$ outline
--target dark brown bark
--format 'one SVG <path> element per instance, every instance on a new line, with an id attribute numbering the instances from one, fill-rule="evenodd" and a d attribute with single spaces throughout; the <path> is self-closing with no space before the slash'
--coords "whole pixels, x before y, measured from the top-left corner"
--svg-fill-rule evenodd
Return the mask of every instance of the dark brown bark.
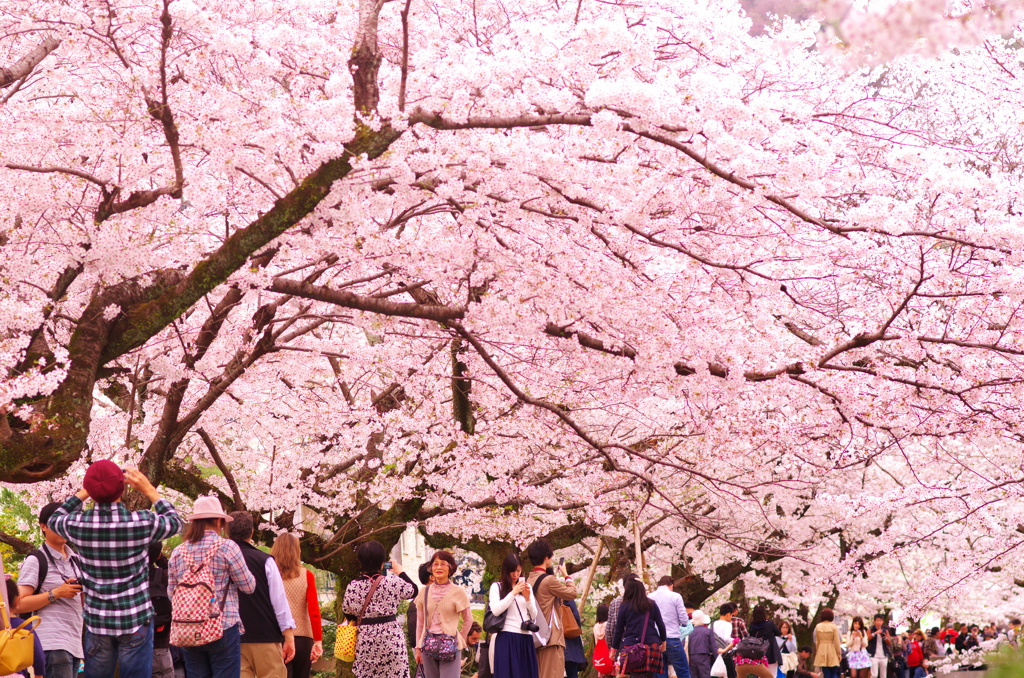
<path id="1" fill-rule="evenodd" d="M 48 397 L 29 406 L 35 411 L 32 421 L 24 421 L 11 414 L 6 415 L 6 426 L 0 429 L 0 481 L 20 483 L 33 482 L 54 477 L 79 458 L 87 443 L 93 399 L 93 392 L 99 367 L 103 364 L 101 353 L 108 340 L 115 321 L 106 319 L 105 312 L 112 305 L 124 309 L 159 296 L 180 280 L 180 274 L 174 271 L 162 271 L 118 284 L 95 294 L 80 318 L 68 345 L 69 365 L 67 373 L 60 386 Z"/>
<path id="2" fill-rule="evenodd" d="M 334 182 L 351 172 L 351 159 L 365 153 L 371 160 L 382 155 L 401 134 L 386 124 L 378 133 L 363 127 L 341 156 L 324 162 L 296 188 L 275 203 L 268 212 L 230 236 L 220 248 L 199 262 L 179 284 L 162 296 L 132 309 L 115 326 L 110 342 L 104 347 L 102 357 L 106 363 L 143 344 L 177 318 L 246 263 L 252 255 L 310 214 L 328 194 Z"/>
<path id="3" fill-rule="evenodd" d="M 23 540 L 19 538 L 1 531 L 0 532 L 0 542 L 8 545 L 17 553 L 21 555 L 26 555 L 36 548 L 34 544 Z"/>
<path id="4" fill-rule="evenodd" d="M 417 318 L 441 322 L 464 317 L 466 309 L 462 307 L 452 307 L 437 305 L 429 305 L 418 303 L 396 302 L 378 298 L 358 295 L 346 290 L 336 290 L 303 282 L 280 278 L 273 281 L 269 289 L 274 292 L 331 303 L 339 306 L 376 313 L 383 315 Z"/>
<path id="5" fill-rule="evenodd" d="M 56 49 L 62 41 L 53 37 L 48 37 L 30 52 L 8 68 L 0 67 L 0 89 L 5 88 L 29 75 L 44 58 Z"/>
<path id="6" fill-rule="evenodd" d="M 381 58 L 377 37 L 379 14 L 385 0 L 361 0 L 359 4 L 359 22 L 354 47 L 348 63 L 349 70 L 353 80 L 353 96 L 356 112 L 366 115 L 371 115 L 376 113 L 380 95 L 378 81 L 378 75 Z"/>

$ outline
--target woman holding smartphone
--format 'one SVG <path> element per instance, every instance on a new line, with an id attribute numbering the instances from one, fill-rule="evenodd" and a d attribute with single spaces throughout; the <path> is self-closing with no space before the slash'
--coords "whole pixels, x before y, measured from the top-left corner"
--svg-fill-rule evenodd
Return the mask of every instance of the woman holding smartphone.
<path id="1" fill-rule="evenodd" d="M 503 560 L 500 579 L 491 586 L 489 596 L 490 611 L 496 615 L 506 615 L 503 628 L 490 643 L 489 650 L 493 678 L 538 678 L 538 664 L 531 629 L 536 628 L 535 621 L 539 613 L 536 601 L 523 575 L 522 563 L 518 555 L 511 553 Z"/>

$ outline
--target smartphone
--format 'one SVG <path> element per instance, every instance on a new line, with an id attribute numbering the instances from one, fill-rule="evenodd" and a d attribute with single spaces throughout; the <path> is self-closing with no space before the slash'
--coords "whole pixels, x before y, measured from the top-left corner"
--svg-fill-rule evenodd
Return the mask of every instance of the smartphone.
<path id="1" fill-rule="evenodd" d="M 518 580 L 519 583 L 524 583 L 526 582 L 526 578 L 521 576 Z"/>
<path id="2" fill-rule="evenodd" d="M 384 563 L 383 568 L 385 572 L 390 571 L 392 568 L 392 561 L 388 561 Z"/>
<path id="3" fill-rule="evenodd" d="M 561 557 L 559 560 L 559 565 L 560 567 L 564 566 L 565 562 L 565 557 Z"/>

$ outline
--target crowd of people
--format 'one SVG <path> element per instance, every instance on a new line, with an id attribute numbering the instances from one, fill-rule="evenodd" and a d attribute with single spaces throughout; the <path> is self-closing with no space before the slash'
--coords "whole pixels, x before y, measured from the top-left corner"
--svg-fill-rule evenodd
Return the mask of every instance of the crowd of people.
<path id="1" fill-rule="evenodd" d="M 192 513 L 183 519 L 141 472 L 98 460 L 87 469 L 82 490 L 62 503 L 49 503 L 38 514 L 44 542 L 24 559 L 16 583 L 8 578 L 5 586 L 16 625 L 31 615 L 41 619 L 35 630 L 34 676 L 49 678 L 201 678 L 310 678 L 312 664 L 323 652 L 320 606 L 313 574 L 302 566 L 298 538 L 286 533 L 277 537 L 269 554 L 253 545 L 253 518 L 246 512 L 225 513 L 216 497 L 197 498 Z M 151 501 L 152 510 L 131 511 L 120 501 L 127 484 Z M 162 541 L 183 532 L 183 541 L 167 558 L 163 554 Z M 91 497 L 95 506 L 83 511 L 83 503 Z"/>
<path id="2" fill-rule="evenodd" d="M 458 566 L 453 553 L 440 550 L 418 569 L 418 585 L 376 540 L 363 543 L 355 550 L 361 572 L 345 589 L 341 611 L 356 628 L 352 669 L 357 678 L 410 678 L 409 647 L 414 653 L 416 678 L 574 678 L 591 662 L 599 674 L 641 678 L 697 678 L 923 678 L 947 654 L 969 652 L 985 641 L 1000 638 L 1016 643 L 1021 621 L 1013 619 L 1008 630 L 964 624 L 898 633 L 880 613 L 868 624 L 856 616 L 842 633 L 830 608 L 821 610 L 812 634 L 813 645 L 798 646 L 791 623 L 774 620 L 763 605 L 752 608 L 749 627 L 732 601 L 720 606 L 715 620 L 683 599 L 667 575 L 651 593 L 635 573 L 622 578 L 622 595 L 597 607 L 592 656 L 586 658 L 575 584 L 543 538 L 528 546 L 529 572 L 517 553 L 508 553 L 488 594 L 483 627 L 473 620 L 469 593 L 451 580 Z M 16 581 L 5 582 L 15 627 L 34 615 L 42 621 L 34 629 L 33 675 L 46 677 L 127 678 L 310 678 L 314 662 L 323 654 L 320 608 L 314 575 L 302 565 L 299 540 L 292 534 L 278 535 L 269 553 L 253 545 L 253 520 L 247 511 L 225 512 L 216 497 L 197 498 L 192 513 L 183 519 L 142 473 L 100 460 L 89 467 L 81 490 L 64 502 L 47 504 L 38 515 L 44 543 L 25 558 Z M 151 501 L 151 510 L 130 511 L 120 500 L 127 485 Z M 162 542 L 183 530 L 182 542 L 165 558 Z M 399 610 L 409 600 L 404 633 Z"/>

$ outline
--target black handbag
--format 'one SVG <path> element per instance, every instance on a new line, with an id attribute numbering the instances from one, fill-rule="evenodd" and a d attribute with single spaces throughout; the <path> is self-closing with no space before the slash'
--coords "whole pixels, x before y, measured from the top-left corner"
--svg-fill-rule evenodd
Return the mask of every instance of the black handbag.
<path id="1" fill-rule="evenodd" d="M 735 650 L 736 655 L 743 658 L 753 660 L 760 660 L 766 656 L 767 644 L 765 640 L 749 635 L 741 639 Z"/>
<path id="2" fill-rule="evenodd" d="M 493 613 L 488 602 L 485 611 L 483 622 L 483 630 L 489 634 L 494 634 L 500 632 L 504 627 L 505 622 L 508 610 L 499 615 Z"/>

